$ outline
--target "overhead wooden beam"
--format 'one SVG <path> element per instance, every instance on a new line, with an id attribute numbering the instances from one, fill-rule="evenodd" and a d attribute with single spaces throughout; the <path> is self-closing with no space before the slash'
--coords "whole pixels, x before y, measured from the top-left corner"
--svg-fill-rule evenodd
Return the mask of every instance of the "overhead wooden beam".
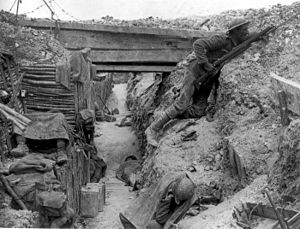
<path id="1" fill-rule="evenodd" d="M 214 33 L 209 32 L 194 30 L 186 30 L 172 29 L 150 28 L 146 27 L 124 26 L 117 26 L 97 24 L 89 24 L 74 22 L 68 22 L 59 22 L 59 30 L 80 30 L 87 31 L 85 30 L 94 31 L 103 31 L 118 33 L 125 33 L 144 34 L 148 34 L 164 36 L 183 37 L 181 38 L 197 37 L 206 36 Z M 44 29 L 55 28 L 55 21 L 45 20 L 38 19 L 40 20 L 22 20 L 18 23 L 22 26 L 26 26 L 34 28 Z"/>
<path id="2" fill-rule="evenodd" d="M 209 32 L 190 30 L 166 29 L 127 26 L 119 26 L 95 24 L 87 24 L 75 22 L 60 22 L 56 25 L 54 21 L 37 19 L 39 20 L 20 20 L 19 25 L 41 30 L 55 32 L 55 36 L 63 45 L 67 49 L 73 51 L 82 49 L 88 47 L 92 49 L 91 56 L 92 61 L 99 66 L 96 71 L 132 71 L 155 72 L 170 72 L 175 65 L 188 53 L 192 50 L 192 43 L 197 38 L 216 34 Z"/>
<path id="3" fill-rule="evenodd" d="M 157 36 L 146 34 L 142 34 L 114 33 L 103 31 L 77 31 L 61 30 L 56 38 L 63 44 L 65 48 L 70 49 L 82 49 L 86 47 L 90 47 L 95 50 L 127 50 L 136 49 L 140 50 L 167 49 L 191 49 L 192 45 L 192 38 L 188 39 L 171 37 L 167 36 Z"/>
<path id="4" fill-rule="evenodd" d="M 113 51 L 98 51 L 92 50 L 91 53 L 91 57 L 93 62 L 98 63 L 109 63 L 107 62 L 114 63 L 119 63 L 117 62 L 127 63 L 131 62 L 136 63 L 148 63 L 146 62 L 155 63 L 176 63 L 180 61 L 187 53 L 188 55 L 188 51 L 174 50 L 157 50 L 147 51 L 143 50 Z"/>
<path id="5" fill-rule="evenodd" d="M 144 65 L 140 66 L 136 65 L 97 65 L 96 67 L 96 71 L 99 72 L 171 72 L 173 69 L 174 71 L 175 66 L 148 66 Z"/>
<path id="6" fill-rule="evenodd" d="M 274 92 L 274 96 L 278 104 L 279 104 L 277 93 L 280 91 L 284 91 L 287 107 L 288 109 L 293 112 L 299 115 L 300 115 L 300 84 L 291 80 L 286 79 L 275 74 L 276 73 L 271 73 L 271 79 L 272 87 Z"/>

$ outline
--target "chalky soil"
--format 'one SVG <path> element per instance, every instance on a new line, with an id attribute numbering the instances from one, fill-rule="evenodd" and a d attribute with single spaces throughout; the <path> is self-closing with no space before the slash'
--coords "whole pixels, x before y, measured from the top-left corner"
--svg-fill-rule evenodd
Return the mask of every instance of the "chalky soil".
<path id="1" fill-rule="evenodd" d="M 126 156 L 133 154 L 137 156 L 138 146 L 138 140 L 131 128 L 132 127 L 120 127 L 116 126 L 127 112 L 125 105 L 126 93 L 126 84 L 118 84 L 114 86 L 112 95 L 108 100 L 108 106 L 110 110 L 118 107 L 120 114 L 116 116 L 118 121 L 114 122 L 98 122 L 96 125 L 96 131 L 95 144 L 99 152 L 99 156 L 103 158 L 107 164 L 107 171 L 104 180 L 106 184 L 106 201 L 103 212 L 99 212 L 98 216 L 94 218 L 85 220 L 86 225 L 83 227 L 88 228 L 115 229 L 123 228 L 119 218 L 119 213 L 126 208 L 132 199 L 135 198 L 135 194 L 129 191 L 130 187 L 125 185 L 124 183 L 115 178 L 115 173 L 118 168 L 120 163 L 124 160 Z"/>

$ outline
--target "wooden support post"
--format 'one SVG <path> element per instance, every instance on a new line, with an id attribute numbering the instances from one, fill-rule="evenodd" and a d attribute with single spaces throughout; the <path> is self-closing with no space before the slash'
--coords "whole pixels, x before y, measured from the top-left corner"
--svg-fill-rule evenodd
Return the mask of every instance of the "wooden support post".
<path id="1" fill-rule="evenodd" d="M 87 174 L 87 183 L 90 183 L 90 169 L 91 157 L 89 149 L 88 151 L 88 159 Z"/>
<path id="2" fill-rule="evenodd" d="M 2 64 L 0 64 L 0 73 L 2 77 L 1 77 L 3 81 L 5 91 L 6 89 L 7 91 L 8 85 L 7 87 L 7 82 L 5 76 L 5 72 L 4 72 Z"/>
<path id="3" fill-rule="evenodd" d="M 288 126 L 290 122 L 288 115 L 288 111 L 287 104 L 286 95 L 284 91 L 282 90 L 280 90 L 276 93 L 278 93 L 279 105 L 281 118 L 281 122 L 283 126 Z"/>

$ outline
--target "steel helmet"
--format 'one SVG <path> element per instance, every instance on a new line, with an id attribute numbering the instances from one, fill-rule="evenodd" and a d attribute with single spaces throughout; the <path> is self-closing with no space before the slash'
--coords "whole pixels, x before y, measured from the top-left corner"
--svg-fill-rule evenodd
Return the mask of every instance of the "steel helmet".
<path id="1" fill-rule="evenodd" d="M 174 193 L 175 198 L 175 202 L 178 204 L 183 201 L 185 201 L 193 197 L 195 190 L 195 184 L 187 177 L 185 177 L 176 182 Z"/>
<path id="2" fill-rule="evenodd" d="M 228 24 L 228 28 L 227 32 L 231 31 L 236 28 L 241 27 L 239 26 L 245 25 L 250 23 L 249 21 L 243 18 L 237 18 L 233 20 Z"/>

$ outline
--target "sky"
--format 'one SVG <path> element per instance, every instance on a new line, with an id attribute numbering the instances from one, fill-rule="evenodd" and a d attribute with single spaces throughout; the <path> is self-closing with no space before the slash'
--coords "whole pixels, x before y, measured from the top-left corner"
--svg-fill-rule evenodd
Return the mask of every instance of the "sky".
<path id="1" fill-rule="evenodd" d="M 69 20 L 81 20 L 100 19 L 108 15 L 116 19 L 130 20 L 139 18 L 156 17 L 167 19 L 190 16 L 198 16 L 219 13 L 226 10 L 233 9 L 262 8 L 277 4 L 289 5 L 297 0 L 43 0 L 47 2 L 51 9 L 55 12 L 54 19 Z M 28 17 L 37 18 L 51 18 L 51 14 L 50 11 L 42 0 L 20 0 L 19 9 L 19 14 L 26 13 Z M 0 0 L 0 9 L 14 13 L 16 13 L 18 0 Z"/>

